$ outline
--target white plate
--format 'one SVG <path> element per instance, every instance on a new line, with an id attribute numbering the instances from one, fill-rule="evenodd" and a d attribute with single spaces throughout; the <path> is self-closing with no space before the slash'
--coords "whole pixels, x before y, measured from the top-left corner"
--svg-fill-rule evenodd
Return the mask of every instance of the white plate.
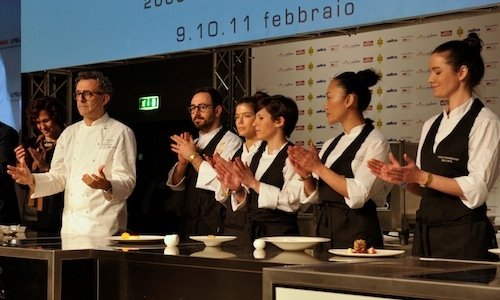
<path id="1" fill-rule="evenodd" d="M 162 241 L 163 243 L 164 237 L 165 236 L 153 235 L 141 235 L 135 236 L 131 235 L 128 239 L 124 239 L 123 240 L 121 236 L 112 236 L 107 238 L 111 241 L 113 241 L 123 243 L 143 243 L 147 242 Z"/>
<path id="2" fill-rule="evenodd" d="M 190 256 L 196 257 L 213 258 L 223 259 L 230 258 L 235 258 L 236 256 L 235 254 L 228 252 L 223 251 L 218 247 L 205 247 L 202 251 L 196 252 L 191 254 Z"/>
<path id="3" fill-rule="evenodd" d="M 234 236 L 223 236 L 209 235 L 205 235 L 203 236 L 190 236 L 189 238 L 193 240 L 203 242 L 207 247 L 211 247 L 218 246 L 224 242 L 230 241 L 235 239 L 238 237 Z"/>
<path id="4" fill-rule="evenodd" d="M 329 249 L 328 251 L 333 254 L 342 256 L 359 257 L 387 257 L 396 256 L 405 253 L 405 251 L 403 250 L 377 249 L 376 248 L 376 253 L 372 254 L 366 253 L 350 253 L 349 254 L 348 249 Z"/>
<path id="5" fill-rule="evenodd" d="M 270 242 L 283 250 L 295 251 L 304 250 L 312 247 L 318 243 L 323 242 L 327 242 L 331 240 L 329 238 L 317 237 L 295 236 L 277 236 L 273 237 L 267 237 L 263 238 L 266 242 Z"/>
<path id="6" fill-rule="evenodd" d="M 493 249 L 489 249 L 488 251 L 494 254 L 500 255 L 500 248 L 495 248 Z"/>

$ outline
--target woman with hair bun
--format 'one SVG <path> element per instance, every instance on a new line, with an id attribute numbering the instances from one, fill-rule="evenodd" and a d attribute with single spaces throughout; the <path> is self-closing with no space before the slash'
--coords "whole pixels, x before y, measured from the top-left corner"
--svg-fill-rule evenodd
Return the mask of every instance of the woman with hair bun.
<path id="1" fill-rule="evenodd" d="M 387 181 L 398 184 L 405 184 L 407 190 L 423 197 L 417 215 L 417 223 L 413 247 L 413 256 L 459 259 L 498 260 L 488 249 L 497 247 L 495 231 L 486 214 L 486 199 L 498 175 L 498 152 L 500 137 L 500 123 L 498 117 L 477 98 L 473 94 L 473 90 L 480 82 L 484 75 L 485 67 L 481 55 L 482 41 L 476 33 L 470 33 L 465 40 L 454 40 L 443 43 L 432 52 L 429 63 L 430 74 L 428 80 L 436 98 L 448 100 L 442 112 L 426 121 L 423 126 L 416 161 L 411 160 L 405 153 L 406 166 L 402 166 L 390 155 L 391 163 L 387 164 L 375 159 L 369 162 L 370 169 L 378 176 Z"/>
<path id="2" fill-rule="evenodd" d="M 315 204 L 314 214 L 316 223 L 316 235 L 331 238 L 331 247 L 338 248 L 345 248 L 352 247 L 355 240 L 362 239 L 366 241 L 367 247 L 383 248 L 383 238 L 376 210 L 377 204 L 384 204 L 388 189 L 388 185 L 371 173 L 367 166 L 368 159 L 375 157 L 382 160 L 389 154 L 389 145 L 387 139 L 372 125 L 372 121 L 363 117 L 363 112 L 368 106 L 371 100 L 371 93 L 369 88 L 378 82 L 380 76 L 372 70 L 368 69 L 358 72 L 345 72 L 335 77 L 328 86 L 326 95 L 327 99 L 324 107 L 329 125 L 338 123 L 342 125 L 343 133 L 326 141 L 318 155 L 313 145 L 306 149 L 297 146 L 289 148 L 289 157 L 297 173 L 301 176 L 304 183 L 304 188 L 301 202 Z"/>

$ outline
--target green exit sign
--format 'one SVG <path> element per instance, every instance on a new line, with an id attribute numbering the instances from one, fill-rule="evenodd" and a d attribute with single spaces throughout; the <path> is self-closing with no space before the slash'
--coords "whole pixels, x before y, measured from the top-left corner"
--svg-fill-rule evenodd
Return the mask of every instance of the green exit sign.
<path id="1" fill-rule="evenodd" d="M 159 96 L 146 96 L 144 97 L 140 97 L 139 100 L 139 110 L 155 110 L 159 109 Z"/>

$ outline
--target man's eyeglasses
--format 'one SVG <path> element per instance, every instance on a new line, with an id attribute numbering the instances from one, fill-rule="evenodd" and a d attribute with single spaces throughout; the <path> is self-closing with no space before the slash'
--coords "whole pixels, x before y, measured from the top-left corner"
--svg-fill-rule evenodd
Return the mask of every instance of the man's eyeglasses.
<path id="1" fill-rule="evenodd" d="M 99 92 L 94 92 L 86 90 L 79 92 L 74 92 L 74 98 L 77 99 L 80 97 L 81 97 L 86 101 L 90 100 L 94 95 L 102 95 L 105 93 Z"/>
<path id="2" fill-rule="evenodd" d="M 195 112 L 197 108 L 200 112 L 204 112 L 209 108 L 207 107 L 212 107 L 215 105 L 204 104 L 201 104 L 197 105 L 192 105 L 188 107 L 187 108 L 187 109 L 191 114 Z"/>

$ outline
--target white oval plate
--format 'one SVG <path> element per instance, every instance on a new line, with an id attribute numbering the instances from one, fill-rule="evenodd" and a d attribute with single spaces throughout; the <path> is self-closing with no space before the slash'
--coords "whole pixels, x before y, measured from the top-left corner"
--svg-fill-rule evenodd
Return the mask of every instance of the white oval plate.
<path id="1" fill-rule="evenodd" d="M 333 254 L 342 256 L 359 257 L 388 257 L 400 255 L 404 253 L 406 252 L 403 250 L 377 249 L 376 248 L 376 253 L 372 254 L 366 253 L 350 253 L 349 254 L 348 249 L 329 249 L 328 251 Z"/>
<path id="2" fill-rule="evenodd" d="M 235 239 L 238 237 L 234 236 L 223 236 L 209 235 L 205 235 L 203 236 L 190 236 L 189 238 L 193 240 L 203 242 L 207 247 L 211 247 L 218 246 L 224 242 L 230 241 Z"/>
<path id="3" fill-rule="evenodd" d="M 500 248 L 495 248 L 487 250 L 491 253 L 495 254 L 500 255 Z"/>
<path id="4" fill-rule="evenodd" d="M 145 242 L 162 241 L 163 243 L 164 237 L 165 236 L 153 235 L 140 235 L 136 236 L 131 236 L 127 239 L 122 239 L 122 237 L 120 236 L 113 236 L 107 238 L 111 241 L 113 241 L 123 243 L 141 243 Z"/>
<path id="5" fill-rule="evenodd" d="M 267 237 L 261 238 L 268 242 L 272 243 L 283 250 L 294 251 L 298 251 L 307 249 L 312 247 L 318 243 L 323 242 L 327 242 L 331 240 L 329 238 L 319 237 L 295 236 L 277 236 L 273 237 Z"/>

